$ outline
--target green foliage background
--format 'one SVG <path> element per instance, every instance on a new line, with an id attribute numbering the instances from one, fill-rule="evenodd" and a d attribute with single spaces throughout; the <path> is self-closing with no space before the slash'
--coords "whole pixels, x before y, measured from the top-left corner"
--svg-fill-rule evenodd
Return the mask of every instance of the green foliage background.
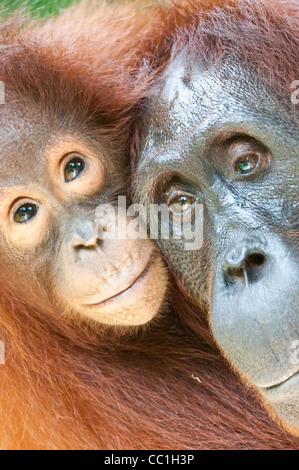
<path id="1" fill-rule="evenodd" d="M 51 14 L 58 14 L 61 9 L 65 8 L 78 1 L 79 0 L 27 0 L 23 1 L 19 0 L 0 0 L 0 9 L 3 14 L 9 13 L 18 9 L 28 10 L 36 16 L 45 16 Z"/>

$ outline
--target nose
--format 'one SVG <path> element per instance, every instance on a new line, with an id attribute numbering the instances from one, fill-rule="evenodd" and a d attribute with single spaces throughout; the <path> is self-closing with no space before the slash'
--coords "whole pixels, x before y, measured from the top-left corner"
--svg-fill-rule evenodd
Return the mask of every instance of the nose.
<path id="1" fill-rule="evenodd" d="M 252 242 L 244 241 L 231 248 L 226 254 L 223 268 L 225 281 L 226 285 L 233 285 L 237 283 L 250 284 L 257 282 L 262 278 L 268 262 L 268 258 L 262 249 L 257 244 L 252 246 Z"/>
<path id="2" fill-rule="evenodd" d="M 79 250 L 84 248 L 87 249 L 97 248 L 101 244 L 101 240 L 99 239 L 98 232 L 98 228 L 94 222 L 90 221 L 85 221 L 85 222 L 76 227 L 71 243 L 71 247 L 76 250 Z"/>

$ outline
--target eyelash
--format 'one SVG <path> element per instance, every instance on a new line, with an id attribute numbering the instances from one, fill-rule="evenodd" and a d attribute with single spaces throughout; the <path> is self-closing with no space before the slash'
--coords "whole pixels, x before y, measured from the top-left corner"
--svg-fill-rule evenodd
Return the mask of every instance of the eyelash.
<path id="1" fill-rule="evenodd" d="M 170 198 L 174 199 L 175 197 L 179 198 L 180 197 L 188 197 L 196 199 L 196 195 L 188 188 L 188 189 L 182 185 L 173 185 L 170 187 L 165 191 L 164 192 L 162 202 L 168 205 L 168 202 Z"/>

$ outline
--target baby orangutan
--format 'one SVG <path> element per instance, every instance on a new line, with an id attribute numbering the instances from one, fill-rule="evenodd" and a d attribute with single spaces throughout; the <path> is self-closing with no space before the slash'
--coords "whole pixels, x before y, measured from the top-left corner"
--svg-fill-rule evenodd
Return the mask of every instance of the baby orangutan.
<path id="1" fill-rule="evenodd" d="M 143 83 L 134 83 L 127 64 L 138 56 L 133 44 L 138 43 L 136 31 L 146 31 L 147 18 L 145 12 L 138 18 L 124 6 L 110 6 L 96 22 L 87 16 L 85 25 L 79 9 L 79 21 L 58 22 L 59 32 L 50 21 L 43 30 L 33 31 L 8 24 L 1 29 L 0 79 L 5 85 L 5 104 L 0 106 L 0 199 L 0 339 L 5 347 L 5 363 L 0 365 L 0 449 L 219 449 L 296 448 L 298 441 L 276 426 L 251 391 L 243 387 L 215 346 L 205 322 L 176 289 L 172 297 L 173 309 L 162 307 L 168 283 L 164 263 L 150 241 L 114 236 L 111 212 L 101 209 L 116 208 L 117 197 L 127 193 L 129 144 L 132 139 L 131 123 L 136 116 L 135 105 L 143 94 Z M 177 311 L 194 320 L 199 338 L 184 328 Z M 121 212 L 118 223 L 128 229 L 131 221 Z M 81 28 L 89 33 L 80 37 Z"/>

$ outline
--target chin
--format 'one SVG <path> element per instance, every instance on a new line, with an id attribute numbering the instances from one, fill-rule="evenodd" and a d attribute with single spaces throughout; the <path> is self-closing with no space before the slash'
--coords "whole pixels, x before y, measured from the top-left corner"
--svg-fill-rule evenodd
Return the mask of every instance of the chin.
<path id="1" fill-rule="evenodd" d="M 297 373 L 282 383 L 275 386 L 264 389 L 261 389 L 262 394 L 282 420 L 285 427 L 289 430 L 298 435 L 299 435 L 299 373 Z"/>
<path id="2" fill-rule="evenodd" d="M 103 301 L 86 306 L 76 310 L 82 315 L 104 325 L 119 326 L 139 326 L 144 325 L 150 322 L 158 315 L 165 300 L 168 284 L 168 273 L 163 261 L 160 256 L 153 255 L 148 263 L 138 277 L 128 286 Z"/>

